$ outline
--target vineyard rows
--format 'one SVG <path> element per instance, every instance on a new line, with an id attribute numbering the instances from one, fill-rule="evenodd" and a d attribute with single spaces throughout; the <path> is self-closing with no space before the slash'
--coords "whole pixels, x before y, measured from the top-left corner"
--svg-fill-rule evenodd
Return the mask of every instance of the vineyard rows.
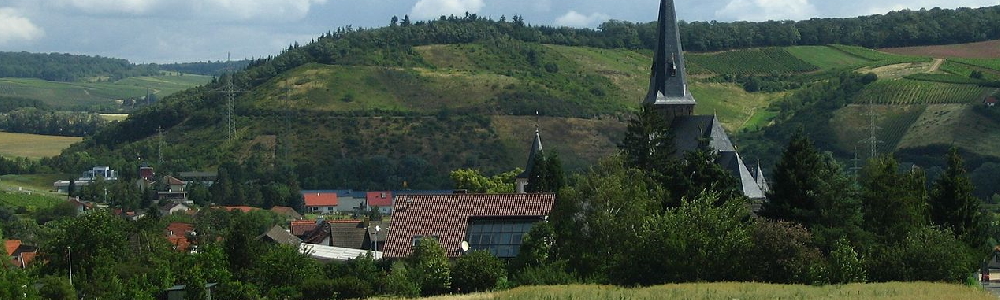
<path id="1" fill-rule="evenodd" d="M 954 61 L 969 65 L 1000 71 L 1000 59 L 984 59 L 962 58 L 953 58 Z"/>
<path id="2" fill-rule="evenodd" d="M 929 57 L 909 56 L 892 54 L 862 47 L 836 44 L 838 45 L 829 45 L 831 47 L 852 55 L 875 62 L 880 66 L 911 62 L 925 62 L 933 60 Z"/>
<path id="3" fill-rule="evenodd" d="M 719 74 L 747 75 L 784 74 L 799 73 L 813 71 L 820 68 L 795 57 L 784 48 L 764 48 L 762 49 L 749 49 L 729 51 L 716 54 L 696 54 L 687 56 L 688 60 L 694 64 L 709 70 L 714 73 Z"/>
<path id="4" fill-rule="evenodd" d="M 972 103 L 979 101 L 981 96 L 990 89 L 972 85 L 953 84 L 936 82 L 903 80 L 880 80 L 869 85 L 855 98 L 854 103 L 863 104 L 871 103 L 880 104 L 907 105 L 916 104 Z"/>

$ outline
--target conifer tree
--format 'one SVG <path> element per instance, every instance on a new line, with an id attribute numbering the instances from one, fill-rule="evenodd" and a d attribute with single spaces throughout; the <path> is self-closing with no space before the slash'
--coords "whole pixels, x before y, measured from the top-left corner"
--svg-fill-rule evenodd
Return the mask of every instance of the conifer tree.
<path id="1" fill-rule="evenodd" d="M 822 156 L 813 145 L 807 136 L 800 130 L 794 134 L 774 170 L 770 188 L 767 194 L 768 201 L 763 204 L 761 214 L 769 218 L 794 222 L 808 226 L 809 221 L 814 219 L 816 204 L 815 193 L 820 185 L 821 179 L 818 170 L 825 169 Z"/>
<path id="2" fill-rule="evenodd" d="M 890 241 L 900 241 L 904 239 L 911 233 L 927 225 L 926 196 L 925 177 L 923 172 L 919 170 L 900 172 L 898 163 L 892 156 L 882 156 L 869 161 L 863 170 L 861 182 L 862 186 L 861 196 L 865 229 Z"/>
<path id="3" fill-rule="evenodd" d="M 928 201 L 931 221 L 935 224 L 951 230 L 957 237 L 971 247 L 976 248 L 983 246 L 986 240 L 985 227 L 985 217 L 980 209 L 980 200 L 973 195 L 974 188 L 963 165 L 963 161 L 956 148 L 952 147 L 947 156 L 948 164 L 944 174 L 935 182 Z"/>
<path id="4" fill-rule="evenodd" d="M 653 109 L 649 107 L 643 107 L 636 116 L 630 120 L 623 141 L 618 147 L 623 151 L 627 166 L 650 172 L 664 172 L 669 165 L 671 156 L 674 152 L 673 138 L 665 119 Z"/>

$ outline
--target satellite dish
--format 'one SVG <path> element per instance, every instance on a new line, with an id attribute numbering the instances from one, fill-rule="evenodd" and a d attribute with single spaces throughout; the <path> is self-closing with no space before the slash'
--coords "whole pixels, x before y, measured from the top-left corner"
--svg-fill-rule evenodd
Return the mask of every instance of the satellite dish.
<path id="1" fill-rule="evenodd" d="M 461 246 L 462 251 L 464 252 L 468 252 L 469 248 L 469 243 L 466 241 L 462 241 Z"/>
<path id="2" fill-rule="evenodd" d="M 375 231 L 378 232 L 380 231 L 380 226 L 378 225 L 375 226 Z"/>

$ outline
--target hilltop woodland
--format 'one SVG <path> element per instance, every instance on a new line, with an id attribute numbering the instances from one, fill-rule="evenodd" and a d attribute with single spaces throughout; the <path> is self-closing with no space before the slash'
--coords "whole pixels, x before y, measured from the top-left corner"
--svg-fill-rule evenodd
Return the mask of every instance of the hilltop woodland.
<path id="1" fill-rule="evenodd" d="M 364 298 L 376 295 L 411 297 L 503 289 L 521 285 L 588 283 L 640 286 L 682 282 L 746 281 L 794 284 L 839 284 L 857 282 L 915 281 L 966 282 L 995 242 L 997 230 L 988 226 L 958 153 L 953 150 L 947 156 L 948 168 L 929 190 L 924 185 L 924 174 L 918 169 L 901 171 L 895 159 L 888 155 L 870 160 L 858 177 L 849 176 L 829 155 L 821 153 L 803 134 L 797 132 L 783 150 L 768 197 L 757 217 L 749 212 L 750 202 L 739 194 L 735 179 L 714 162 L 714 154 L 700 150 L 672 159 L 673 150 L 660 139 L 670 134 L 657 115 L 643 110 L 631 121 L 619 155 L 607 157 L 586 172 L 564 180 L 557 155 L 539 154 L 529 175 L 532 183 L 559 192 L 549 220 L 536 224 L 525 237 L 517 258 L 504 262 L 483 251 L 474 251 L 449 262 L 443 248 L 432 240 L 420 241 L 410 257 L 394 261 L 376 260 L 367 254 L 346 262 L 319 263 L 289 246 L 260 242 L 260 233 L 284 221 L 269 211 L 242 212 L 205 209 L 196 215 L 178 214 L 160 217 L 153 209 L 148 216 L 132 222 L 101 209 L 78 217 L 66 201 L 48 208 L 0 208 L 4 237 L 21 239 L 40 246 L 40 262 L 27 270 L 0 267 L 0 298 L 49 299 L 152 299 L 167 287 L 184 283 L 189 299 L 203 299 L 205 283 L 218 283 L 212 295 L 220 299 L 336 299 Z M 163 228 L 171 221 L 193 222 L 197 234 L 186 237 L 199 247 L 194 255 L 174 250 L 163 236 Z M 452 173 L 458 185 L 476 189 L 513 189 L 512 183 L 496 184 L 490 180 L 509 180 L 519 169 L 493 179 L 462 169 Z M 72 282 L 66 275 L 72 269 Z"/>
<path id="2" fill-rule="evenodd" d="M 497 129 L 512 117 L 531 116 L 540 111 L 545 117 L 624 122 L 635 110 L 637 101 L 613 71 L 593 70 L 567 59 L 566 51 L 553 45 L 582 46 L 603 49 L 633 49 L 646 54 L 656 41 L 654 24 L 609 21 L 596 30 L 530 26 L 519 16 L 489 20 L 470 13 L 463 17 L 451 16 L 432 21 L 411 22 L 408 17 L 393 18 L 387 27 L 372 29 L 340 28 L 304 45 L 293 44 L 276 56 L 253 60 L 243 71 L 220 75 L 209 84 L 172 95 L 148 107 L 138 108 L 128 119 L 103 128 L 59 156 L 40 162 L 52 169 L 73 174 L 96 163 L 131 173 L 139 163 L 134 157 L 151 157 L 160 152 L 167 158 L 157 169 L 166 172 L 216 168 L 226 163 L 242 164 L 254 156 L 264 159 L 264 165 L 283 165 L 294 169 L 302 188 L 398 189 L 403 188 L 430 189 L 451 186 L 447 173 L 456 169 L 474 168 L 486 174 L 498 174 L 522 164 L 513 144 Z M 848 19 L 817 19 L 794 22 L 681 22 L 682 41 L 688 51 L 707 51 L 737 48 L 839 43 L 877 47 L 963 42 L 1000 38 L 1000 6 L 974 9 L 907 11 Z M 844 68 L 820 68 L 792 56 L 780 47 L 738 53 L 781 59 L 783 71 L 745 65 L 721 67 L 711 61 L 740 61 L 739 57 L 719 59 L 691 57 L 691 73 L 712 74 L 701 82 L 738 83 L 747 91 L 791 94 L 767 110 L 778 112 L 775 121 L 736 136 L 743 149 L 767 166 L 776 163 L 778 151 L 796 129 L 803 126 L 819 146 L 842 159 L 850 156 L 850 147 L 836 147 L 829 132 L 833 111 L 855 101 L 859 93 L 842 74 Z M 561 151 L 568 170 L 582 171 L 611 150 L 601 150 L 595 154 Z M 236 132 L 232 140 L 227 137 L 224 117 L 230 83 L 236 92 Z M 890 64 L 898 58 L 864 58 L 872 52 L 839 45 L 835 49 L 872 64 Z M 444 65 L 434 57 L 435 51 L 462 56 L 454 66 Z M 944 165 L 941 159 L 921 156 L 906 159 L 924 165 Z M 620 129 L 600 129 L 614 143 L 620 139 Z M 984 79 L 961 79 L 983 85 L 992 84 L 992 74 Z M 991 159 L 976 157 L 969 165 L 978 166 Z M 468 88 L 459 89 L 444 82 L 449 78 Z M 165 143 L 161 147 L 158 130 L 163 130 Z"/>

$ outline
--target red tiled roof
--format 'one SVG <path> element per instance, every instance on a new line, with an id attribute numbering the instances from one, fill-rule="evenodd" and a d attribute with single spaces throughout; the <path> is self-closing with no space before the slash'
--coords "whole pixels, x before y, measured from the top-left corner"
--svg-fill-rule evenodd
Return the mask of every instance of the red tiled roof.
<path id="1" fill-rule="evenodd" d="M 182 181 L 172 176 L 166 176 L 165 179 L 168 185 L 184 185 L 186 184 Z"/>
<path id="2" fill-rule="evenodd" d="M 316 221 L 306 220 L 300 221 L 291 221 L 290 226 L 290 231 L 293 235 L 298 236 L 302 236 L 314 230 L 317 226 Z"/>
<path id="3" fill-rule="evenodd" d="M 411 245 L 414 236 L 436 236 L 450 258 L 461 254 L 460 244 L 465 238 L 469 217 L 540 217 L 548 215 L 555 201 L 555 194 L 447 194 L 445 195 L 400 195 L 396 197 L 392 215 L 392 228 L 389 232 L 384 250 L 384 257 L 397 258 L 408 256 L 412 252 Z"/>
<path id="4" fill-rule="evenodd" d="M 28 252 L 22 252 L 20 257 L 22 261 L 23 266 L 27 266 L 30 265 L 36 256 L 37 255 L 37 251 L 32 251 Z"/>
<path id="5" fill-rule="evenodd" d="M 187 233 L 195 231 L 193 225 L 189 223 L 177 222 L 172 222 L 165 228 L 165 234 L 168 240 L 174 247 L 178 251 L 186 252 L 190 248 L 190 243 L 187 238 Z"/>
<path id="6" fill-rule="evenodd" d="M 391 192 L 387 191 L 381 192 L 367 192 L 366 195 L 367 205 L 370 207 L 376 206 L 381 207 L 387 207 L 392 206 L 392 197 Z"/>
<path id="7" fill-rule="evenodd" d="M 323 192 L 316 192 L 314 193 L 308 193 L 304 194 L 304 198 L 305 206 L 310 207 L 329 207 L 338 205 L 338 199 L 336 193 Z"/>
<path id="8" fill-rule="evenodd" d="M 252 211 L 260 210 L 262 209 L 257 207 L 241 206 L 225 206 L 221 207 L 215 207 L 213 208 L 222 209 L 228 211 L 241 211 L 245 213 Z"/>
<path id="9" fill-rule="evenodd" d="M 992 96 L 987 98 L 986 98 L 984 102 L 987 103 L 997 103 L 997 98 Z"/>
<path id="10" fill-rule="evenodd" d="M 6 255 L 9 256 L 13 255 L 14 253 L 21 244 L 21 240 L 5 240 Z"/>
<path id="11" fill-rule="evenodd" d="M 297 212 L 292 208 L 291 207 L 287 207 L 275 206 L 270 209 L 271 211 L 276 213 L 280 215 L 283 215 L 287 217 L 297 219 L 301 219 L 302 215 Z"/>

